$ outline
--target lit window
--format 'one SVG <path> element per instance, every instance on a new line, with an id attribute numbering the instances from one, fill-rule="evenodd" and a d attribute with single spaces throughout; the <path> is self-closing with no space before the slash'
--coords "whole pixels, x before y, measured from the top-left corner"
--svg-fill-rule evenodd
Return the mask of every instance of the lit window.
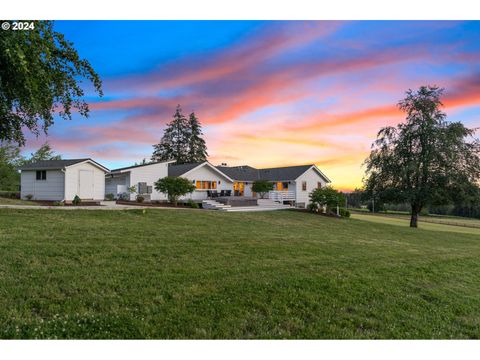
<path id="1" fill-rule="evenodd" d="M 217 188 L 217 185 L 216 181 L 203 181 L 197 180 L 196 183 L 196 189 L 200 189 L 204 190 L 215 189 Z"/>
<path id="2" fill-rule="evenodd" d="M 308 182 L 304 181 L 302 183 L 302 191 L 306 191 L 307 189 L 307 183 Z"/>
<path id="3" fill-rule="evenodd" d="M 46 170 L 42 170 L 40 171 L 36 171 L 36 180 L 46 180 Z"/>
<path id="4" fill-rule="evenodd" d="M 320 189 L 322 188 L 322 183 L 321 182 L 317 182 L 317 188 Z"/>

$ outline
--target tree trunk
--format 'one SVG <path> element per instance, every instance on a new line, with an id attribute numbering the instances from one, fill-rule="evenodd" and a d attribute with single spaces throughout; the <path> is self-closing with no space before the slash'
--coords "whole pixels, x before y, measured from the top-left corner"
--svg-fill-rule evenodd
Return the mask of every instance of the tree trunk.
<path id="1" fill-rule="evenodd" d="M 420 206 L 416 204 L 412 204 L 411 208 L 412 210 L 411 212 L 410 227 L 415 228 L 419 227 L 418 226 L 418 216 L 421 210 L 421 206 Z"/>

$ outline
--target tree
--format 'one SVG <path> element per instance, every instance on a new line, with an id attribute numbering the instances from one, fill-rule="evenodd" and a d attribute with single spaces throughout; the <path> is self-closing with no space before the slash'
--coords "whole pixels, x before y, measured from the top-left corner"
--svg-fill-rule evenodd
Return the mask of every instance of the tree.
<path id="1" fill-rule="evenodd" d="M 23 158 L 20 153 L 20 148 L 10 143 L 6 143 L 0 142 L 0 190 L 5 191 L 18 191 L 20 183 L 20 175 L 16 168 L 23 163 Z"/>
<path id="2" fill-rule="evenodd" d="M 61 160 L 62 156 L 59 154 L 55 154 L 50 145 L 48 142 L 45 142 L 38 150 L 33 153 L 31 153 L 31 155 L 29 159 L 24 161 L 24 163 L 33 163 L 44 160 Z"/>
<path id="3" fill-rule="evenodd" d="M 340 192 L 336 190 L 330 186 L 325 186 L 325 187 L 314 189 L 309 195 L 310 203 L 316 208 L 322 208 L 326 207 L 328 211 L 339 206 L 343 206 L 345 203 L 345 196 Z"/>
<path id="4" fill-rule="evenodd" d="M 158 180 L 154 184 L 156 190 L 167 195 L 170 203 L 176 206 L 178 201 L 178 198 L 194 191 L 195 187 L 189 179 L 178 177 L 172 177 L 168 176 Z"/>
<path id="5" fill-rule="evenodd" d="M 252 191 L 257 193 L 260 194 L 261 199 L 264 199 L 264 197 L 269 191 L 273 190 L 274 186 L 274 184 L 273 183 L 266 180 L 257 180 L 253 182 L 252 187 Z"/>
<path id="6" fill-rule="evenodd" d="M 442 104 L 440 99 L 444 90 L 435 86 L 421 86 L 418 91 L 408 90 L 405 98 L 398 103 L 399 108 L 406 113 L 406 121 L 394 127 L 385 127 L 378 132 L 377 139 L 373 144 L 371 154 L 366 160 L 366 176 L 364 180 L 366 190 L 374 192 L 385 202 L 402 203 L 409 203 L 411 208 L 410 227 L 417 227 L 419 214 L 423 208 L 429 205 L 445 204 L 453 201 L 456 194 L 478 182 L 480 174 L 480 143 L 475 137 L 475 130 L 466 128 L 461 122 L 447 122 L 445 113 L 440 110 Z"/>
<path id="7" fill-rule="evenodd" d="M 168 123 L 163 136 L 159 144 L 153 145 L 154 151 L 151 160 L 154 161 L 159 161 L 176 160 L 178 164 L 186 163 L 188 160 L 188 145 L 189 133 L 187 120 L 182 113 L 181 105 L 177 106 L 172 122 Z"/>
<path id="8" fill-rule="evenodd" d="M 203 162 L 207 160 L 208 155 L 205 140 L 201 136 L 203 135 L 199 121 L 194 112 L 192 112 L 189 117 L 188 124 L 189 131 L 188 136 L 189 140 L 188 141 L 188 153 L 187 162 Z"/>
<path id="9" fill-rule="evenodd" d="M 22 129 L 28 129 L 38 136 L 41 129 L 46 133 L 48 129 L 54 122 L 54 113 L 64 119 L 71 119 L 73 108 L 82 116 L 87 117 L 89 112 L 88 104 L 83 100 L 84 92 L 80 85 L 83 77 L 93 83 L 94 90 L 102 96 L 101 80 L 88 61 L 80 58 L 72 43 L 65 39 L 64 35 L 53 30 L 53 21 L 35 21 L 35 30 L 15 31 L 0 31 L 0 140 L 14 142 L 22 145 L 26 142 Z"/>

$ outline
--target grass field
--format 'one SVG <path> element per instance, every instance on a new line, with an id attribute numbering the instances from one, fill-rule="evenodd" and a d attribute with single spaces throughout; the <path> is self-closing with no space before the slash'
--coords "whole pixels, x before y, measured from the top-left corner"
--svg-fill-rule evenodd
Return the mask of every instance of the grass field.
<path id="1" fill-rule="evenodd" d="M 480 338 L 480 237 L 476 234 L 418 229 L 354 219 L 342 220 L 293 211 L 257 213 L 223 213 L 203 211 L 149 210 L 109 211 L 49 211 L 0 209 L 0 338 Z"/>
<path id="2" fill-rule="evenodd" d="M 40 204 L 33 201 L 30 201 L 18 199 L 13 199 L 0 197 L 0 205 L 30 205 L 39 206 Z"/>

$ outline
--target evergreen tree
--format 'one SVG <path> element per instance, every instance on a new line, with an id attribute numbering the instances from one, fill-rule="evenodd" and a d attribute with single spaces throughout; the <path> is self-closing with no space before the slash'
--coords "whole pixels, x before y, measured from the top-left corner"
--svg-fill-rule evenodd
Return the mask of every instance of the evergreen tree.
<path id="1" fill-rule="evenodd" d="M 188 136 L 189 138 L 188 121 L 182 113 L 181 105 L 178 105 L 172 121 L 168 123 L 163 136 L 159 144 L 153 145 L 154 151 L 151 160 L 156 162 L 159 161 L 176 160 L 180 164 L 188 162 Z"/>
<path id="2" fill-rule="evenodd" d="M 201 136 L 203 135 L 199 121 L 194 112 L 192 112 L 189 117 L 188 123 L 189 129 L 189 141 L 188 158 L 188 162 L 203 162 L 207 160 L 208 155 L 205 140 Z"/>

